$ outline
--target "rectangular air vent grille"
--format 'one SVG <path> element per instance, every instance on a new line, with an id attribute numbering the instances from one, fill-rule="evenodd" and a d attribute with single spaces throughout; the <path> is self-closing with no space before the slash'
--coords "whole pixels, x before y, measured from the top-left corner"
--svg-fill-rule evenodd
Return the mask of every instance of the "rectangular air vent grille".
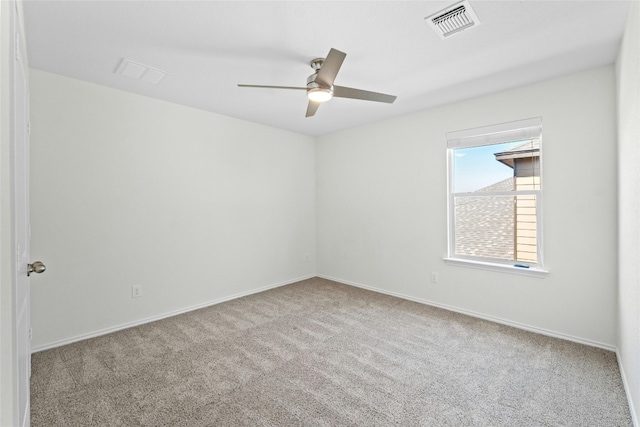
<path id="1" fill-rule="evenodd" d="M 124 58 L 116 70 L 115 73 L 123 75 L 128 77 L 145 81 L 156 85 L 170 73 Z"/>
<path id="2" fill-rule="evenodd" d="M 424 19 L 442 39 L 471 27 L 475 25 L 479 25 L 479 20 L 467 0 L 457 3 Z"/>

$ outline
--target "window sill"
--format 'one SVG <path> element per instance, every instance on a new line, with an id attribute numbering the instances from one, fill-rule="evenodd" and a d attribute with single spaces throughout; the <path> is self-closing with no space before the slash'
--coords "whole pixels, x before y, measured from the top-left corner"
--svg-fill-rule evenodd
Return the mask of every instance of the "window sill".
<path id="1" fill-rule="evenodd" d="M 510 265 L 486 262 L 456 258 L 444 258 L 445 264 L 464 267 L 480 269 L 508 273 L 540 278 L 545 278 L 549 273 L 548 271 L 537 267 L 523 268 Z"/>

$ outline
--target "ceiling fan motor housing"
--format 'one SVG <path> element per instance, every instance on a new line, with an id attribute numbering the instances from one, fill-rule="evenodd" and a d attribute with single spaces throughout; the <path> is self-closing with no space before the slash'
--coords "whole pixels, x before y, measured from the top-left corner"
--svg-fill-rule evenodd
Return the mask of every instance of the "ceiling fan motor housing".
<path id="1" fill-rule="evenodd" d="M 333 97 L 333 86 L 328 86 L 319 84 L 315 81 L 317 76 L 317 70 L 315 74 L 310 75 L 307 79 L 307 95 L 309 99 L 315 102 L 325 102 L 329 100 Z"/>
<path id="2" fill-rule="evenodd" d="M 307 77 L 307 86 L 306 84 L 307 89 L 314 89 L 318 88 L 327 89 L 332 89 L 332 86 L 328 86 L 320 84 L 321 83 L 316 82 L 317 73 L 315 73 Z"/>

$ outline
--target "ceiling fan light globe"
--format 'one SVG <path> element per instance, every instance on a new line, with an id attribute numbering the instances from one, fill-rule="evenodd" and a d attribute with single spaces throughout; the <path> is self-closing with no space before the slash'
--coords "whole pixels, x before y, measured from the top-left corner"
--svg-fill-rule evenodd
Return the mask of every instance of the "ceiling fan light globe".
<path id="1" fill-rule="evenodd" d="M 333 91 L 328 88 L 314 88 L 307 91 L 307 96 L 310 101 L 316 102 L 320 103 L 328 101 L 333 97 Z"/>

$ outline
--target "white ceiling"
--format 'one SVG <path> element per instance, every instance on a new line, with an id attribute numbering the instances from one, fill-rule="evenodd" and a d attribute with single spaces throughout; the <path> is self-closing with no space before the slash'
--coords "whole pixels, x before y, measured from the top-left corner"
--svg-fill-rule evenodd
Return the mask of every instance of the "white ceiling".
<path id="1" fill-rule="evenodd" d="M 442 40 L 427 25 L 424 18 L 456 2 L 452 1 L 128 1 L 27 1 L 24 6 L 29 63 L 31 67 L 103 85 L 308 135 L 316 136 L 576 71 L 615 62 L 630 2 L 626 1 L 470 1 L 482 24 Z M 325 56 L 332 47 L 348 54 L 334 83 L 399 96 L 394 104 L 336 98 L 321 106 L 315 117 L 305 118 L 306 100 L 305 91 L 239 88 L 238 83 L 269 85 L 304 86 L 312 71 L 309 60 Z M 123 57 L 171 73 L 157 85 L 114 73 Z"/>

